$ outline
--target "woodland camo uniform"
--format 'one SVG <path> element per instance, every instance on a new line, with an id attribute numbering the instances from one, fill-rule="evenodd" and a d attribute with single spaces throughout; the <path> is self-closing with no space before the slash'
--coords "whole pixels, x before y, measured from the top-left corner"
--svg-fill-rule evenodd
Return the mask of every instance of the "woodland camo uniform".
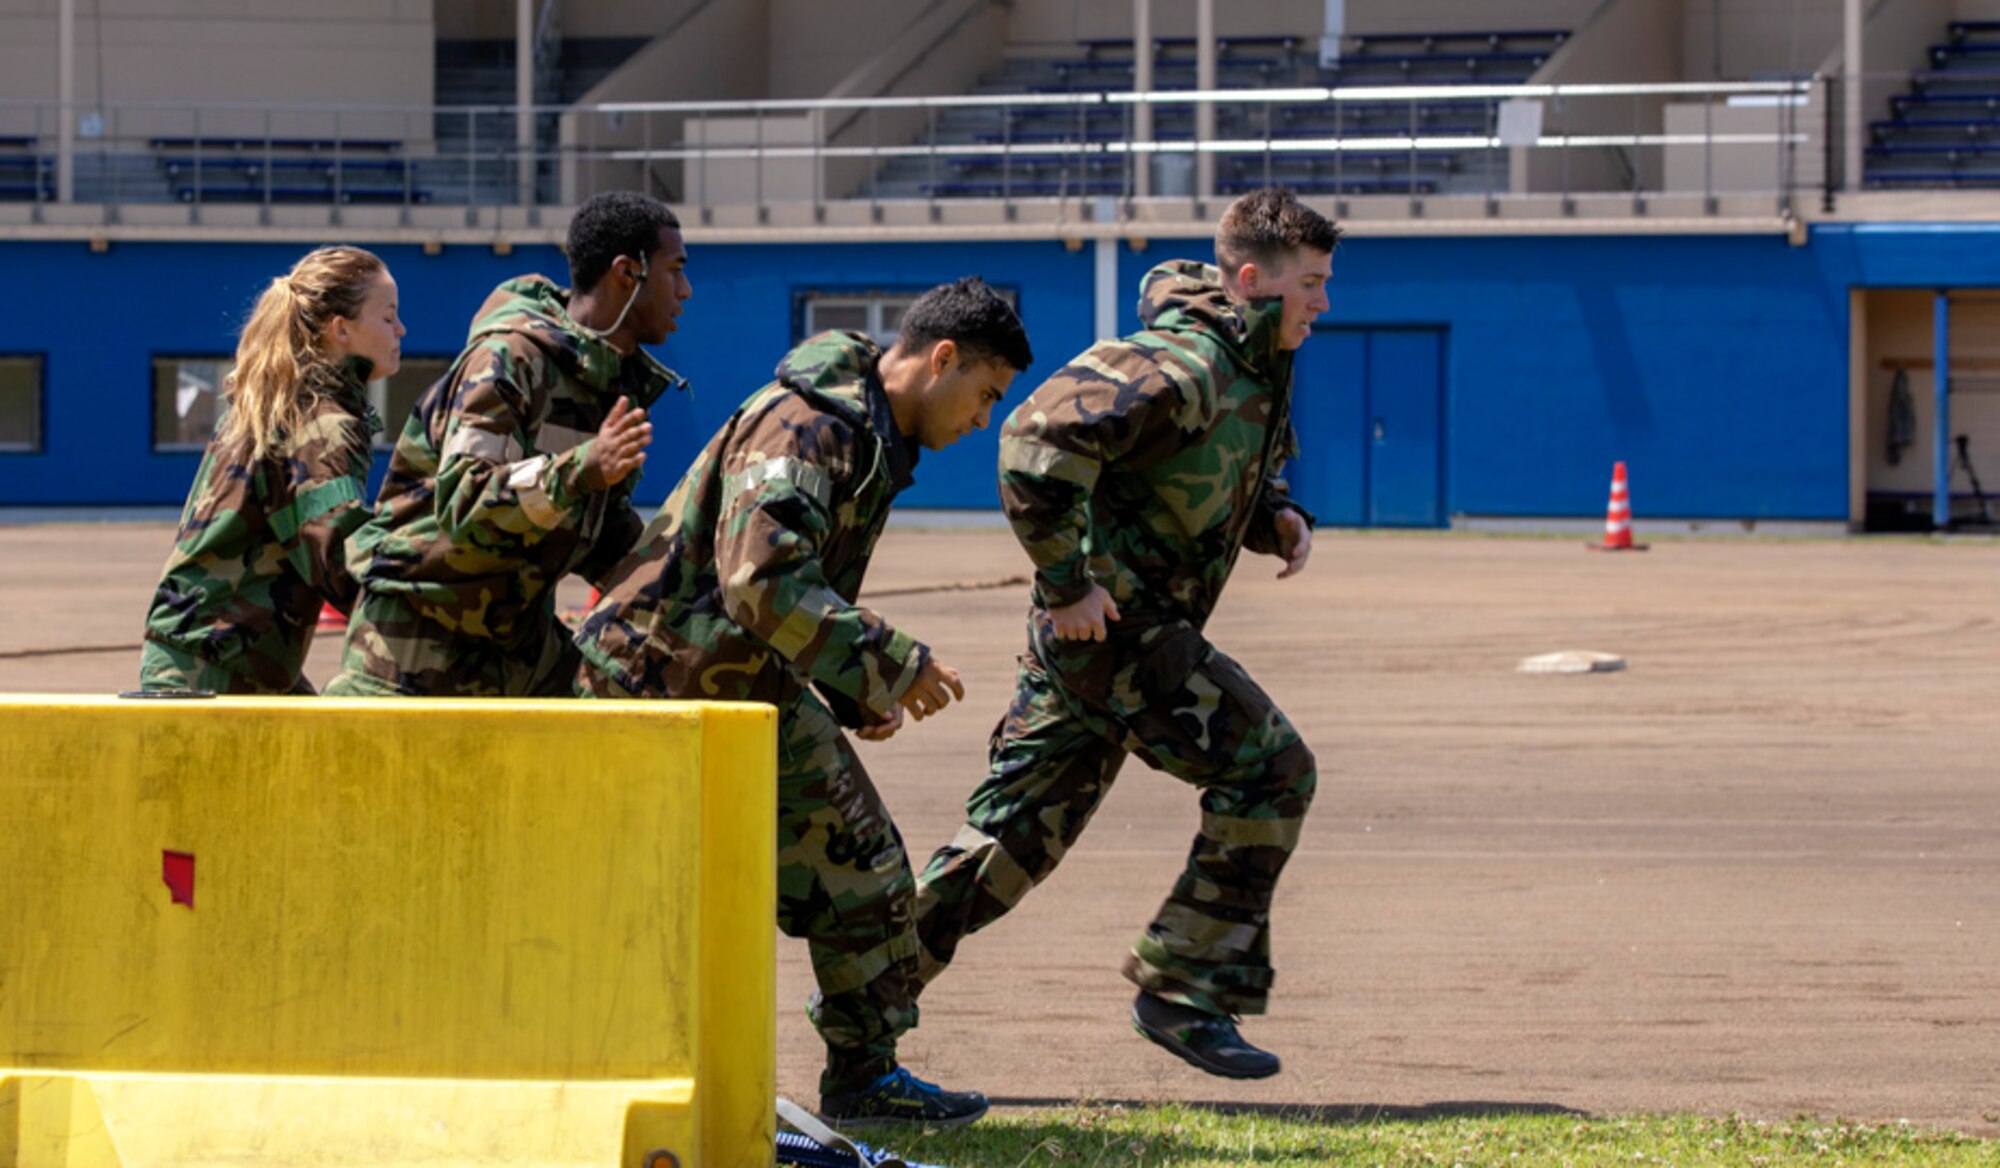
<path id="1" fill-rule="evenodd" d="M 919 878 L 918 922 L 926 984 L 952 960 L 963 938 L 1000 918 L 1052 872 L 1085 828 L 1129 753 L 1201 790 L 1201 825 L 1183 873 L 1123 964 L 1126 977 L 1157 998 L 1220 1016 L 1262 1014 L 1271 984 L 1269 917 L 1275 883 L 1299 836 L 1315 787 L 1314 758 L 1288 720 L 1240 666 L 1209 643 L 1203 632 L 1241 549 L 1278 554 L 1277 515 L 1297 507 L 1276 475 L 1296 446 L 1288 419 L 1293 355 L 1279 346 L 1280 301 L 1231 302 L 1212 266 L 1178 261 L 1155 267 L 1145 278 L 1140 307 L 1143 332 L 1092 346 L 1042 384 L 1014 410 L 1001 433 L 1000 494 L 1014 532 L 1035 565 L 1034 601 L 1013 702 L 990 739 L 990 773 L 968 799 L 966 824 Z M 1048 611 L 1084 599 L 1096 582 L 1109 592 L 1123 618 L 1107 622 L 1105 641 L 1057 639 Z"/>
<path id="2" fill-rule="evenodd" d="M 371 464 L 371 439 L 382 428 L 366 397 L 369 361 L 352 357 L 337 366 L 320 368 L 309 375 L 307 418 L 296 434 L 281 435 L 261 460 L 253 460 L 247 436 L 224 444 L 221 423 L 204 453 L 181 518 L 178 536 L 148 612 L 141 663 L 141 688 L 148 691 L 197 690 L 235 694 L 312 693 L 302 671 L 323 605 L 347 613 L 354 605 L 358 587 L 344 560 L 344 544 L 370 515 L 362 500 Z"/>
<path id="3" fill-rule="evenodd" d="M 822 1092 L 850 1089 L 894 1068 L 897 1038 L 916 1022 L 912 874 L 900 835 L 841 728 L 884 721 L 930 659 L 929 648 L 853 602 L 896 495 L 910 484 L 920 447 L 899 433 L 877 372 L 880 349 L 859 333 L 826 332 L 804 342 L 781 361 L 775 379 L 745 400 L 703 450 L 629 557 L 605 578 L 603 597 L 581 626 L 579 691 L 594 697 L 762 701 L 779 708 L 779 927 L 808 941 L 821 994 L 814 1018 L 830 1051 Z"/>
<path id="4" fill-rule="evenodd" d="M 636 474 L 606 489 L 590 490 L 583 473 L 589 444 L 620 396 L 642 410 L 683 381 L 640 349 L 627 357 L 568 317 L 568 294 L 543 277 L 527 276 L 500 284 L 473 323 L 466 347 L 447 374 L 421 396 L 397 444 L 373 517 L 351 540 L 350 565 L 364 588 L 345 645 L 344 671 L 326 689 L 330 695 L 567 696 L 578 664 L 571 638 L 554 611 L 555 584 L 572 571 L 595 583 L 633 547 L 642 526 L 630 502 Z"/>

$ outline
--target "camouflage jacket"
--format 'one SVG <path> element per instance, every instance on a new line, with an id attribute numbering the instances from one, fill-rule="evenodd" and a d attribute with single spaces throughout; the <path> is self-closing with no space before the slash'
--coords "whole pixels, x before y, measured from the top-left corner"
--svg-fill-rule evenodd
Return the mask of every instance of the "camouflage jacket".
<path id="1" fill-rule="evenodd" d="M 642 351 L 627 358 L 568 318 L 568 294 L 540 276 L 528 276 L 501 284 L 474 319 L 466 347 L 449 371 L 420 397 L 398 441 L 371 520 L 351 540 L 350 565 L 367 590 L 397 595 L 427 618 L 464 635 L 510 644 L 542 627 L 543 619 L 522 620 L 533 611 L 553 620 L 553 587 L 568 572 L 596 581 L 633 546 L 643 526 L 629 502 L 637 473 L 606 491 L 587 492 L 581 479 L 589 444 L 620 395 L 643 409 L 683 381 Z"/>
<path id="2" fill-rule="evenodd" d="M 1104 586 L 1121 609 L 1123 629 L 1183 619 L 1200 628 L 1212 612 L 1241 548 L 1275 553 L 1279 544 L 1274 519 L 1285 508 L 1306 512 L 1290 499 L 1276 473 L 1297 448 L 1288 417 L 1293 356 L 1279 347 L 1280 302 L 1267 299 L 1246 308 L 1229 302 L 1215 267 L 1189 262 L 1169 262 L 1147 273 L 1139 307 L 1145 331 L 1092 346 L 1044 382 L 1012 412 L 1002 431 L 999 465 L 1001 501 L 1018 538 L 1034 562 L 1036 603 L 1055 608 L 1084 598 L 1094 580 Z"/>
<path id="3" fill-rule="evenodd" d="M 843 721 L 853 726 L 885 717 L 928 661 L 929 649 L 853 602 L 895 496 L 910 483 L 918 451 L 899 434 L 877 372 L 880 350 L 860 334 L 828 332 L 804 342 L 779 364 L 775 379 L 745 401 L 702 451 L 633 552 L 606 580 L 604 595 L 579 632 L 587 690 L 613 695 L 787 702 L 807 683 L 816 684 Z"/>
<path id="4" fill-rule="evenodd" d="M 316 399 L 299 434 L 279 436 L 278 447 L 252 463 L 246 444 L 209 442 L 184 508 L 175 547 L 165 566 L 147 618 L 146 639 L 181 650 L 239 676 L 244 692 L 289 692 L 301 674 L 323 602 L 349 612 L 358 590 L 344 559 L 346 542 L 369 516 L 361 501 L 371 466 L 371 439 L 382 427 L 366 398 L 367 361 L 355 358 L 315 383 Z"/>

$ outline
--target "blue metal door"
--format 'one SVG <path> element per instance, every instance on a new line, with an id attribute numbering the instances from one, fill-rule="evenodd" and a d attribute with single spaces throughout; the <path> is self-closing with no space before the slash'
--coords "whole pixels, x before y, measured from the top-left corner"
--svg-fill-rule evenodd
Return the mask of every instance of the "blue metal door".
<path id="1" fill-rule="evenodd" d="M 1445 525 L 1443 439 L 1445 330 L 1438 328 L 1334 328 L 1319 329 L 1298 354 L 1292 413 L 1303 455 L 1285 472 L 1296 496 L 1327 525 L 1434 527 Z"/>

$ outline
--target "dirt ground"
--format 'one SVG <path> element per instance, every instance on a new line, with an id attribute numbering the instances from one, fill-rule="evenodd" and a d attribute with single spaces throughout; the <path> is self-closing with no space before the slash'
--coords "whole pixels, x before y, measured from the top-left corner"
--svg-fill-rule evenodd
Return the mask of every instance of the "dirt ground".
<path id="1" fill-rule="evenodd" d="M 919 1074 L 1015 1103 L 1061 1100 L 1186 1100 L 1385 1111 L 1515 1108 L 1843 1116 L 2000 1134 L 2000 543 L 1668 541 L 1639 556 L 1588 555 L 1575 540 L 1322 533 L 1308 573 L 1280 583 L 1273 561 L 1247 557 L 1210 631 L 1281 701 L 1319 757 L 1321 790 L 1276 905 L 1274 1009 L 1244 1032 L 1285 1057 L 1285 1073 L 1258 1085 L 1202 1077 L 1132 1034 L 1118 961 L 1179 870 L 1197 814 L 1192 792 L 1132 763 L 1070 860 L 1015 913 L 969 943 L 928 997 L 904 1058 Z M 132 683 L 135 651 L 20 657 L 19 651 L 131 643 L 171 534 L 164 523 L 0 527 L 0 690 L 106 692 Z M 1026 593 L 1023 588 L 883 597 L 878 607 L 965 672 L 967 702 L 864 753 L 919 862 L 955 831 L 961 799 L 983 773 L 985 739 L 1009 694 Z M 884 540 L 871 589 L 1002 578 L 1024 566 L 1004 531 L 903 531 Z M 820 1051 L 800 1006 L 812 983 L 802 943 L 780 942 L 779 1090 L 810 1105 Z M 1626 655 L 1627 672 L 1577 677 L 1519 676 L 1519 658 L 1572 647 Z M 329 676 L 336 646 L 320 645 L 311 674 Z"/>

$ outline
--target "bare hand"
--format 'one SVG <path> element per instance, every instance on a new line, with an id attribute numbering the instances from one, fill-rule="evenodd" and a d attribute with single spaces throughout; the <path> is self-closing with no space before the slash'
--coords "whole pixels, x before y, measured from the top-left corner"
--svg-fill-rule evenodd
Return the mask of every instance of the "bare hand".
<path id="1" fill-rule="evenodd" d="M 1117 622 L 1121 617 L 1115 602 L 1102 585 L 1093 583 L 1090 593 L 1082 599 L 1071 604 L 1050 609 L 1049 613 L 1058 639 L 1102 641 L 1107 638 L 1106 620 Z"/>
<path id="2" fill-rule="evenodd" d="M 583 484 L 586 490 L 601 491 L 619 483 L 636 471 L 645 461 L 645 450 L 652 438 L 652 428 L 644 411 L 630 406 L 628 398 L 619 397 L 586 452 L 583 470 Z"/>
<path id="3" fill-rule="evenodd" d="M 868 741 L 884 741 L 892 737 L 904 724 L 904 711 L 900 705 L 892 709 L 888 717 L 884 720 L 872 723 L 855 731 L 856 737 Z"/>
<path id="4" fill-rule="evenodd" d="M 918 721 L 940 711 L 954 698 L 963 699 L 964 689 L 957 671 L 933 659 L 928 661 L 913 683 L 898 700 L 899 706 Z"/>
<path id="5" fill-rule="evenodd" d="M 1311 551 L 1312 529 L 1300 512 L 1289 508 L 1277 514 L 1275 522 L 1279 538 L 1280 554 L 1287 564 L 1276 577 L 1283 580 L 1304 570 Z"/>

